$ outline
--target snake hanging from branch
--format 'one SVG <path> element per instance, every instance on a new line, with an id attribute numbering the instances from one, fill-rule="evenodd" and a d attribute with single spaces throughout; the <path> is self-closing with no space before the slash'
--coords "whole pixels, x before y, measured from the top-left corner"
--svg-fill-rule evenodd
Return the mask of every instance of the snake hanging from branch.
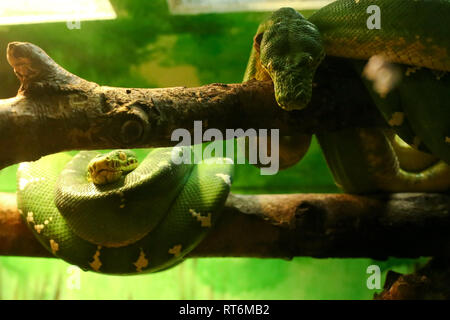
<path id="1" fill-rule="evenodd" d="M 388 131 L 380 128 L 353 128 L 332 132 L 317 133 L 317 138 L 338 186 L 347 192 L 357 193 L 382 192 L 416 192 L 447 191 L 450 187 L 450 117 L 448 105 L 450 101 L 450 44 L 448 37 L 450 26 L 447 21 L 450 16 L 450 0 L 338 0 L 322 8 L 307 19 L 292 8 L 281 8 L 258 27 L 244 80 L 273 80 L 275 96 L 280 107 L 287 110 L 299 110 L 308 107 L 311 97 L 315 71 L 326 55 L 347 58 L 361 74 L 368 59 L 378 58 L 386 67 L 379 72 L 382 77 L 387 78 L 390 66 L 403 77 L 388 92 L 378 93 L 368 80 L 363 80 L 374 102 L 391 127 Z M 311 134 L 280 139 L 280 154 L 289 154 L 290 164 L 298 162 L 303 156 L 308 148 Z M 380 29 L 368 27 L 369 10 L 374 4 L 379 8 Z M 296 148 L 292 140 L 298 140 Z"/>

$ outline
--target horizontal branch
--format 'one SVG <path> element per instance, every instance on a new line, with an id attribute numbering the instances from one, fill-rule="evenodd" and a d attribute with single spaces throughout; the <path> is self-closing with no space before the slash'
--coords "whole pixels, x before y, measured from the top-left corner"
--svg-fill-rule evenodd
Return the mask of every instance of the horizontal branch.
<path id="1" fill-rule="evenodd" d="M 0 153 L 0 168 L 19 162 L 36 160 L 44 155 L 67 150 L 86 150 L 114 148 L 135 148 L 169 146 L 175 144 L 171 140 L 172 132 L 179 127 L 193 132 L 194 120 L 203 120 L 203 130 L 216 127 L 225 135 L 225 129 L 279 129 L 282 135 L 294 135 L 304 133 L 312 133 L 349 127 L 385 126 L 359 78 L 345 60 L 330 57 L 322 64 L 317 73 L 311 102 L 309 107 L 301 111 L 287 112 L 278 107 L 274 98 L 272 82 L 251 81 L 241 84 L 212 84 L 196 88 L 179 87 L 155 89 L 117 88 L 97 85 L 70 73 L 57 64 L 40 48 L 30 43 L 14 42 L 8 45 L 7 58 L 21 82 L 21 86 L 16 97 L 0 100 L 0 149 L 9 151 Z"/>
<path id="2" fill-rule="evenodd" d="M 297 256 L 305 256 L 325 258 L 367 257 L 377 259 L 384 259 L 390 257 L 413 258 L 423 256 L 441 256 L 448 255 L 450 251 L 450 196 L 443 194 L 399 194 L 372 196 L 359 196 L 344 194 L 297 194 L 275 195 L 241 195 L 231 194 L 227 200 L 222 216 L 214 230 L 190 253 L 188 257 L 249 257 L 290 259 Z M 51 256 L 34 238 L 26 225 L 20 217 L 16 207 L 14 194 L 0 193 L 0 255 L 37 256 Z"/>

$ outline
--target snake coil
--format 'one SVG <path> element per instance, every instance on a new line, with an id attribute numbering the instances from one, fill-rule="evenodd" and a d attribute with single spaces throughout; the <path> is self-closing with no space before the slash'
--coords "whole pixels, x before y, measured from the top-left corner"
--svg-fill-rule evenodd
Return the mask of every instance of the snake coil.
<path id="1" fill-rule="evenodd" d="M 145 159 L 133 170 L 112 183 L 98 186 L 88 179 L 87 166 L 99 153 L 90 151 L 83 151 L 72 157 L 63 153 L 47 156 L 35 162 L 22 163 L 18 170 L 18 206 L 24 218 L 40 242 L 55 255 L 86 270 L 112 274 L 131 274 L 141 272 L 154 272 L 166 269 L 179 263 L 205 236 L 214 225 L 224 204 L 230 189 L 232 172 L 232 164 L 226 159 L 216 159 L 195 164 L 176 164 L 172 158 L 174 152 L 189 152 L 191 147 L 155 149 L 149 152 Z"/>
<path id="2" fill-rule="evenodd" d="M 367 62 L 381 61 L 399 72 L 386 74 L 387 69 L 378 69 L 377 75 L 384 80 L 398 75 L 399 81 L 382 94 L 373 89 L 372 83 L 362 79 L 370 97 L 391 127 L 388 131 L 383 128 L 354 128 L 320 133 L 316 135 L 337 185 L 345 191 L 354 193 L 389 192 L 433 192 L 448 191 L 450 187 L 450 120 L 448 104 L 450 100 L 450 55 L 449 31 L 450 0 L 337 0 L 317 11 L 308 20 L 292 8 L 282 8 L 275 12 L 258 28 L 244 79 L 273 80 L 275 96 L 280 107 L 286 110 L 299 110 L 309 107 L 316 69 L 326 55 L 345 58 L 350 68 L 355 68 L 355 77 L 359 76 Z M 297 150 L 304 151 L 295 153 L 289 151 L 292 147 L 292 138 L 287 144 L 280 140 L 280 155 L 286 148 L 294 157 L 294 163 L 302 158 L 308 147 L 310 138 L 305 137 L 293 137 L 298 143 Z M 379 8 L 381 29 L 368 29 L 367 22 L 370 16 L 367 9 L 375 5 Z M 400 138 L 411 146 L 401 151 L 397 142 Z M 420 150 L 430 152 L 432 156 L 421 153 Z"/>

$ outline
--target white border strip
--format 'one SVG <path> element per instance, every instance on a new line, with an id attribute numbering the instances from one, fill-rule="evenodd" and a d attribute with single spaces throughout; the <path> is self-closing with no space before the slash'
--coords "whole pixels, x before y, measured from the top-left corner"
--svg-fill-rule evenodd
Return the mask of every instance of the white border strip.
<path id="1" fill-rule="evenodd" d="M 318 9 L 334 1 L 332 0 L 251 0 L 175 0 L 167 0 L 171 14 L 190 14 L 213 13 L 238 12 L 243 11 L 252 11 L 256 12 L 263 11 L 274 11 L 282 7 L 291 7 L 300 10 L 309 10 Z"/>

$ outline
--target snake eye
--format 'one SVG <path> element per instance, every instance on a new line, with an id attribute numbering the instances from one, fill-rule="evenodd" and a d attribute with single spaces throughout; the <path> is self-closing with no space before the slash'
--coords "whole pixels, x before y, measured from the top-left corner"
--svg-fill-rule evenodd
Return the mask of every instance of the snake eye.
<path id="1" fill-rule="evenodd" d="M 119 152 L 119 159 L 124 160 L 126 160 L 127 157 L 125 153 L 123 152 Z"/>

